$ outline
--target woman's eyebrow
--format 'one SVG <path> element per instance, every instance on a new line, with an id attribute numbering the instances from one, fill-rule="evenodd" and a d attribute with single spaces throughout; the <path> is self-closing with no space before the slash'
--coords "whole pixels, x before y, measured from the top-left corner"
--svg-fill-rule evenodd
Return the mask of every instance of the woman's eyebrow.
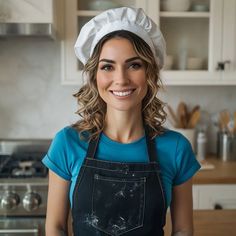
<path id="1" fill-rule="evenodd" d="M 104 59 L 100 59 L 99 62 L 104 62 L 111 63 L 115 64 L 115 61 L 110 59 L 108 59 L 102 58 Z M 130 62 L 134 60 L 141 59 L 141 58 L 137 56 L 135 57 L 129 58 L 125 60 L 125 64 L 126 63 Z"/>
<path id="2" fill-rule="evenodd" d="M 130 58 L 124 61 L 127 62 L 125 63 L 130 62 L 134 60 L 140 59 L 141 61 L 141 58 L 137 56 L 135 57 Z"/>
<path id="3" fill-rule="evenodd" d="M 106 62 L 111 63 L 115 63 L 115 61 L 108 59 L 100 59 L 99 62 Z"/>

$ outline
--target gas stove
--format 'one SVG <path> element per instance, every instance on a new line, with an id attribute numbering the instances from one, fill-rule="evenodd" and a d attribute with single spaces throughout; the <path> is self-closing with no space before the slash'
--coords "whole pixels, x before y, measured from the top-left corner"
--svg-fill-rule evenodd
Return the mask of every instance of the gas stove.
<path id="1" fill-rule="evenodd" d="M 44 235 L 43 231 L 45 219 L 48 187 L 48 171 L 41 161 L 47 152 L 51 142 L 51 140 L 0 140 L 0 236 L 2 232 L 11 234 L 13 225 L 17 228 L 13 231 L 19 230 L 19 232 L 38 232 L 37 235 Z M 22 222 L 19 225 L 18 222 Z"/>
<path id="2" fill-rule="evenodd" d="M 31 178 L 46 177 L 48 172 L 46 167 L 41 163 L 42 157 L 47 153 L 43 152 L 23 152 L 25 153 L 21 153 L 10 155 L 0 155 L 0 178 Z"/>

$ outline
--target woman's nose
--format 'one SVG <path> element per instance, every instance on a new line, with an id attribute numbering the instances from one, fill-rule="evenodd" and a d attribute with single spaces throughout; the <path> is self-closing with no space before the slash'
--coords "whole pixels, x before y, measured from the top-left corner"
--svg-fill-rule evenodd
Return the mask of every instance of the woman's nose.
<path id="1" fill-rule="evenodd" d="M 129 82 L 129 78 L 128 73 L 124 70 L 126 69 L 121 68 L 123 69 L 120 69 L 116 70 L 116 72 L 114 78 L 114 82 L 117 84 L 123 84 L 121 85 L 125 84 L 128 84 Z"/>

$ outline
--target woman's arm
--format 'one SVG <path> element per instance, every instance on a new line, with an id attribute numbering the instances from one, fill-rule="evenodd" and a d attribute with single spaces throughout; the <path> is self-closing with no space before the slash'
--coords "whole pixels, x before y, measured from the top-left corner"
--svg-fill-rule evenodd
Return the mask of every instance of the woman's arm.
<path id="1" fill-rule="evenodd" d="M 46 236 L 62 236 L 67 235 L 67 221 L 69 206 L 69 193 L 68 195 L 70 182 L 63 179 L 57 175 L 53 172 L 49 170 L 49 181 L 48 200 L 47 205 L 46 226 Z"/>
<path id="2" fill-rule="evenodd" d="M 172 196 L 172 200 L 170 208 L 171 209 L 172 229 L 172 236 L 192 236 L 193 234 L 193 213 L 192 192 L 192 179 L 191 179 L 186 182 L 173 188 Z"/>

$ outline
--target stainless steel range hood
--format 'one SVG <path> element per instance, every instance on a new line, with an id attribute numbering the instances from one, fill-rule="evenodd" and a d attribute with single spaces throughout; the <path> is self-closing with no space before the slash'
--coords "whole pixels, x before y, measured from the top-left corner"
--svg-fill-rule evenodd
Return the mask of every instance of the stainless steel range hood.
<path id="1" fill-rule="evenodd" d="M 0 37 L 4 37 L 29 36 L 38 37 L 36 36 L 43 37 L 48 37 L 54 39 L 56 38 L 56 32 L 53 26 L 53 24 L 49 23 L 0 23 Z"/>
<path id="2" fill-rule="evenodd" d="M 16 37 L 20 36 L 47 37 L 55 39 L 58 35 L 60 39 L 63 35 L 64 5 L 64 0 L 40 0 L 42 1 L 34 0 L 0 0 L 0 37 Z"/>

